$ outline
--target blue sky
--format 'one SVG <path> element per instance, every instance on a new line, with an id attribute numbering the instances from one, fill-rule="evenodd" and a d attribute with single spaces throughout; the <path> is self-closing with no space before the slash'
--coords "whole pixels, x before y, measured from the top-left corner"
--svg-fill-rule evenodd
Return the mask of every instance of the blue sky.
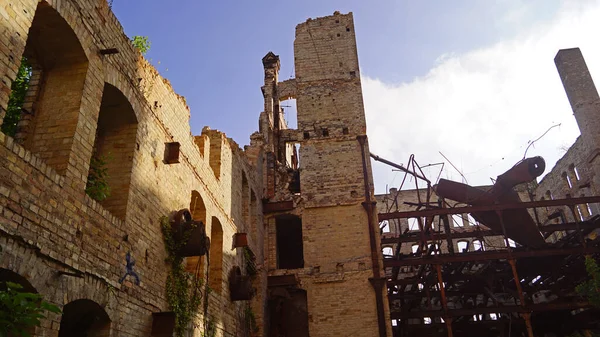
<path id="1" fill-rule="evenodd" d="M 241 144 L 247 144 L 249 135 L 257 128 L 258 113 L 263 109 L 260 88 L 263 79 L 261 58 L 270 50 L 281 56 L 282 68 L 279 76 L 284 79 L 293 74 L 293 45 L 295 26 L 310 17 L 330 15 L 336 10 L 354 13 L 362 74 L 391 83 L 398 83 L 426 73 L 440 55 L 446 53 L 457 53 L 488 44 L 514 33 L 514 28 L 503 26 L 502 20 L 519 6 L 519 1 L 502 1 L 495 5 L 485 1 L 350 1 L 346 0 L 304 1 L 178 1 L 176 6 L 167 1 L 148 0 L 143 3 L 127 0 L 114 0 L 113 9 L 129 36 L 140 35 L 148 36 L 153 45 L 147 56 L 171 82 L 177 92 L 185 96 L 192 111 L 192 132 L 197 135 L 205 124 L 225 132 Z M 551 15 L 556 8 L 556 0 L 533 1 L 539 5 L 535 16 L 527 19 L 542 20 Z"/>
<path id="2" fill-rule="evenodd" d="M 249 135 L 256 130 L 262 105 L 261 87 L 263 80 L 261 58 L 270 50 L 280 55 L 282 67 L 279 78 L 286 79 L 293 75 L 293 45 L 295 26 L 310 17 L 330 15 L 337 10 L 354 14 L 369 133 L 372 151 L 401 163 L 413 152 L 421 164 L 442 161 L 440 150 L 466 172 L 477 171 L 469 183 L 486 183 L 518 160 L 520 150 L 555 122 L 566 122 L 546 151 L 540 146 L 530 152 L 548 157 L 550 167 L 560 155 L 559 147 L 569 146 L 578 134 L 552 61 L 557 49 L 590 44 L 596 40 L 591 34 L 575 33 L 589 30 L 594 20 L 585 18 L 598 7 L 598 1 L 520 0 L 476 1 L 353 1 L 349 0 L 293 1 L 178 1 L 176 6 L 167 1 L 148 0 L 143 3 L 127 0 L 114 0 L 113 9 L 128 35 L 147 35 L 152 43 L 148 57 L 179 94 L 185 96 L 191 109 L 192 132 L 197 135 L 205 125 L 225 132 L 241 145 L 248 144 Z M 556 115 L 532 113 L 532 102 L 545 95 L 556 96 Z M 380 192 L 396 178 L 390 169 L 376 166 L 376 189 Z M 515 130 L 510 142 L 499 142 L 496 130 Z M 540 96 L 526 97 L 524 89 L 534 89 L 542 78 L 550 87 L 535 89 Z M 443 176 L 456 179 L 458 174 L 447 171 Z M 514 128 L 514 124 L 530 123 L 526 128 Z M 506 165 L 494 165 L 500 158 L 505 158 Z M 471 148 L 477 143 L 481 143 L 482 149 Z M 472 130 L 464 136 L 461 128 Z M 513 111 L 501 117 L 503 111 Z M 524 83 L 528 86 L 515 90 Z"/>

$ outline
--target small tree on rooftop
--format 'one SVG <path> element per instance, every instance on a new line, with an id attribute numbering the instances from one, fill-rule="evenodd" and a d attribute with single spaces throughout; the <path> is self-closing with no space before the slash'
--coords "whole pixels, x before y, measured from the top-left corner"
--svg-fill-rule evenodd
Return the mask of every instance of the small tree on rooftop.
<path id="1" fill-rule="evenodd" d="M 140 51 L 142 55 L 144 55 L 149 51 L 151 44 L 147 36 L 139 36 L 135 35 L 131 40 L 131 41 L 135 48 L 136 48 Z"/>

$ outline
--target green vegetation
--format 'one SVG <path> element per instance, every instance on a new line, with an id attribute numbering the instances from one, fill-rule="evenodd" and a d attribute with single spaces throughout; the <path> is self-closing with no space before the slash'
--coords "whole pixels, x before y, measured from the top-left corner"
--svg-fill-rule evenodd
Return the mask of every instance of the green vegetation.
<path id="1" fill-rule="evenodd" d="M 246 265 L 246 272 L 248 276 L 254 277 L 257 273 L 255 262 L 255 258 L 256 259 L 254 254 L 249 247 L 244 247 L 244 251 L 243 249 Z"/>
<path id="2" fill-rule="evenodd" d="M 45 317 L 43 313 L 47 311 L 55 313 L 61 313 L 60 309 L 56 306 L 45 302 L 39 294 L 24 292 L 21 285 L 9 282 L 6 282 L 6 290 L 0 290 L 0 337 L 6 337 L 10 334 L 12 336 L 31 336 L 28 331 L 33 327 L 40 325 L 40 320 Z"/>
<path id="3" fill-rule="evenodd" d="M 0 130 L 7 135 L 14 137 L 17 131 L 17 125 L 21 117 L 21 114 L 32 73 L 32 68 L 27 59 L 23 57 L 15 79 L 12 83 L 11 88 L 11 92 L 5 116 Z"/>
<path id="4" fill-rule="evenodd" d="M 93 199 L 97 201 L 102 201 L 110 196 L 110 187 L 108 184 L 108 168 L 106 167 L 110 159 L 108 156 L 101 156 L 94 153 L 91 159 L 89 172 L 85 192 Z"/>
<path id="5" fill-rule="evenodd" d="M 175 315 L 175 337 L 183 337 L 188 326 L 191 321 L 198 313 L 202 302 L 202 289 L 203 280 L 194 274 L 187 273 L 182 264 L 184 258 L 179 256 L 179 252 L 189 239 L 194 227 L 183 233 L 183 239 L 179 242 L 172 236 L 171 226 L 167 217 L 161 218 L 161 228 L 166 249 L 168 256 L 166 260 L 170 267 L 166 283 L 166 293 L 167 301 L 171 309 Z"/>
<path id="6" fill-rule="evenodd" d="M 248 325 L 249 331 L 255 333 L 259 331 L 258 325 L 257 324 L 255 315 L 250 305 L 251 304 L 247 304 L 245 312 L 246 320 L 246 321 Z"/>
<path id="7" fill-rule="evenodd" d="M 586 270 L 590 278 L 589 280 L 581 284 L 576 287 L 576 292 L 580 295 L 586 297 L 589 302 L 594 306 L 600 308 L 600 268 L 594 258 L 589 255 L 585 257 L 585 262 Z"/>
<path id="8" fill-rule="evenodd" d="M 149 51 L 151 44 L 147 36 L 139 36 L 135 35 L 131 40 L 131 41 L 135 48 L 136 48 L 140 51 L 142 55 L 144 55 Z"/>
<path id="9" fill-rule="evenodd" d="M 205 321 L 205 331 L 203 332 L 202 337 L 215 337 L 217 329 L 216 330 L 216 325 L 213 318 L 211 317 L 206 320 Z"/>
<path id="10" fill-rule="evenodd" d="M 589 302 L 591 304 L 597 308 L 600 308 L 600 268 L 595 260 L 592 256 L 589 255 L 585 257 L 585 264 L 586 270 L 589 276 L 589 279 L 576 287 L 576 292 L 580 295 L 586 298 Z M 577 332 L 569 335 L 569 337 L 600 337 L 600 333 L 589 331 Z"/>

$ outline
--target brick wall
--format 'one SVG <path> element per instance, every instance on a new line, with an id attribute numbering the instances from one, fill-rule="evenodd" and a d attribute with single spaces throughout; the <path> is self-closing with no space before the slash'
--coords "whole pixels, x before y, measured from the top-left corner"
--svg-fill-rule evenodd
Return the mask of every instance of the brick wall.
<path id="1" fill-rule="evenodd" d="M 296 79 L 277 83 L 274 95 L 268 89 L 278 76 L 272 74 L 269 65 L 278 64 L 278 58 L 271 53 L 266 56 L 272 63 L 265 64 L 266 82 L 262 90 L 266 100 L 295 98 L 297 105 L 298 130 L 291 130 L 284 126 L 269 121 L 281 111 L 278 105 L 265 104 L 265 110 L 261 115 L 261 134 L 265 143 L 265 152 L 281 150 L 282 143 L 299 144 L 300 193 L 289 190 L 294 170 L 288 160 L 294 147 L 286 146 L 284 155 L 271 155 L 265 170 L 266 196 L 272 204 L 292 203 L 294 209 L 271 213 L 265 217 L 267 228 L 265 254 L 270 278 L 274 280 L 285 275 L 293 275 L 300 281 L 295 287 L 306 292 L 306 303 L 298 307 L 299 312 L 307 311 L 308 331 L 313 336 L 378 336 L 378 317 L 375 292 L 368 279 L 384 275 L 374 275 L 370 244 L 369 231 L 374 230 L 376 255 L 380 267 L 379 235 L 375 228 L 370 228 L 368 214 L 362 204 L 365 200 L 365 182 L 371 198 L 373 192 L 370 162 L 367 157 L 367 183 L 364 177 L 361 146 L 356 137 L 365 135 L 366 128 L 352 14 L 343 15 L 336 12 L 333 16 L 308 20 L 297 26 L 294 47 Z M 281 269 L 277 261 L 281 257 L 277 231 L 294 224 L 294 217 L 301 218 L 303 262 L 303 268 Z M 284 313 L 277 317 L 277 309 L 271 309 L 271 333 L 281 333 L 282 326 L 291 326 Z M 386 334 L 391 336 L 387 298 L 382 290 Z M 282 287 L 269 287 L 271 301 L 277 301 Z M 293 323 L 302 326 L 302 315 L 298 314 Z M 369 150 L 367 142 L 364 150 L 368 157 Z M 290 294 L 298 290 L 288 287 Z M 284 301 L 284 305 L 296 305 Z"/>
<path id="2" fill-rule="evenodd" d="M 214 248 L 222 251 L 221 267 L 212 273 L 223 291 L 211 293 L 208 313 L 217 322 L 218 336 L 238 334 L 243 323 L 244 302 L 230 302 L 227 275 L 232 266 L 243 264 L 240 249 L 232 250 L 232 235 L 249 229 L 242 219 L 242 173 L 257 201 L 262 198 L 262 176 L 255 163 L 250 163 L 241 149 L 218 131 L 211 131 L 210 143 L 219 138 L 221 165 L 217 180 L 210 158 L 215 156 L 213 146 L 206 146 L 201 152 L 190 131 L 189 121 L 190 113 L 184 98 L 174 93 L 170 85 L 132 46 L 105 1 L 69 0 L 41 2 L 30 0 L 9 0 L 0 5 L 0 30 L 0 115 L 4 116 L 10 91 L 22 54 L 32 53 L 42 67 L 40 95 L 32 112 L 32 124 L 21 145 L 8 136 L 0 135 L 0 266 L 24 277 L 49 301 L 62 307 L 77 299 L 89 299 L 102 307 L 111 319 L 110 336 L 149 336 L 152 322 L 151 313 L 170 310 L 165 302 L 164 288 L 167 272 L 159 218 L 179 209 L 190 207 L 194 190 L 204 205 L 208 234 L 217 223 L 222 227 L 222 245 L 216 239 Z M 94 201 L 84 192 L 94 145 L 98 141 L 116 157 L 109 169 L 114 174 L 109 182 L 114 192 L 113 198 L 101 203 Z M 135 118 L 135 127 L 115 127 L 101 133 L 102 99 L 108 84 L 121 93 Z M 42 29 L 49 22 L 60 28 L 59 39 L 44 40 L 36 45 L 28 42 L 28 32 L 39 24 L 33 22 L 37 7 Z M 62 316 L 52 314 L 43 322 L 36 335 L 57 336 Z M 181 143 L 180 163 L 168 165 L 163 162 L 165 145 L 168 141 Z M 139 286 L 129 277 L 121 284 L 117 281 L 125 274 L 125 256 L 128 251 L 136 261 L 135 270 L 142 280 Z M 262 259 L 262 231 L 257 231 L 249 244 Z M 253 206 L 257 224 L 262 222 L 261 202 L 253 202 Z M 117 47 L 118 54 L 100 55 L 99 50 Z M 256 305 L 257 316 L 264 316 L 264 306 Z M 254 150 L 253 158 L 263 158 L 259 150 Z M 56 61 L 51 67 L 44 62 Z M 201 327 L 202 316 L 196 321 Z"/>

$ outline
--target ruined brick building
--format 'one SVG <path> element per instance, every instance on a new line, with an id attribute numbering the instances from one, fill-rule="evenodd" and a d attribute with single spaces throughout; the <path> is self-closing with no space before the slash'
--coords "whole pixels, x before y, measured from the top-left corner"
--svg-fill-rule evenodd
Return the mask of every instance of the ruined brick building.
<path id="1" fill-rule="evenodd" d="M 295 79 L 279 81 L 280 58 L 270 51 L 264 58 L 263 111 L 258 116 L 258 129 L 243 150 L 222 132 L 205 127 L 200 135 L 192 136 L 189 123 L 190 111 L 185 102 L 131 44 L 105 0 L 1 0 L 0 11 L 0 118 L 15 125 L 13 134 L 0 133 L 0 283 L 15 282 L 61 308 L 62 314 L 47 314 L 40 327 L 30 330 L 34 336 L 173 336 L 174 316 L 168 303 L 166 281 L 170 271 L 161 226 L 178 240 L 184 228 L 193 228 L 186 245 L 177 251 L 187 274 L 202 278 L 202 307 L 186 328 L 188 336 L 475 336 L 490 335 L 561 336 L 581 328 L 598 328 L 591 305 L 574 293 L 574 286 L 584 280 L 583 255 L 600 253 L 596 238 L 600 177 L 597 106 L 600 100 L 578 49 L 559 51 L 556 61 L 582 135 L 546 178 L 536 184 L 534 174 L 516 184 L 474 189 L 449 183 L 459 204 L 432 184 L 418 191 L 398 189 L 385 196 L 374 196 L 371 166 L 352 14 L 340 14 L 309 20 L 297 26 L 294 45 Z M 11 103 L 11 88 L 24 58 L 30 65 L 30 77 L 17 121 L 6 115 Z M 101 157 L 111 195 L 92 198 L 89 186 Z M 280 102 L 296 98 L 298 128 L 288 128 Z M 419 176 L 414 166 L 407 173 Z"/>
<path id="2" fill-rule="evenodd" d="M 381 257 L 353 21 L 351 13 L 310 20 L 296 27 L 295 54 L 296 79 L 278 82 L 279 57 L 269 52 L 264 58 L 264 110 L 259 117 L 259 131 L 251 135 L 251 144 L 243 149 L 219 131 L 205 127 L 200 135 L 192 136 L 189 123 L 190 111 L 185 102 L 131 44 L 105 0 L 4 0 L 0 2 L 0 118 L 7 117 L 11 88 L 23 59 L 31 65 L 27 91 L 12 135 L 0 133 L 0 281 L 17 283 L 61 308 L 62 314 L 47 314 L 40 327 L 30 330 L 36 336 L 172 336 L 175 319 L 167 302 L 166 280 L 169 270 L 161 220 L 178 241 L 181 228 L 195 228 L 186 246 L 178 251 L 187 272 L 204 279 L 203 307 L 189 325 L 187 335 L 244 336 L 357 336 L 392 335 Z M 92 198 L 88 189 L 99 164 L 106 171 L 110 194 Z M 298 100 L 298 129 L 287 128 L 279 102 L 290 97 Z M 341 234 L 342 244 L 329 240 Z"/>
<path id="3" fill-rule="evenodd" d="M 498 177 L 494 185 L 475 187 L 440 179 L 436 185 L 425 178 L 413 157 L 406 168 L 387 161 L 421 183 L 415 188 L 393 188 L 386 194 L 377 196 L 384 258 L 394 336 L 572 336 L 576 332 L 586 335 L 599 329 L 598 312 L 575 287 L 589 279 L 584 266 L 584 256 L 596 256 L 600 252 L 598 238 L 600 223 L 599 190 L 600 165 L 598 154 L 600 146 L 597 129 L 600 99 L 580 50 L 576 48 L 558 51 L 555 62 L 581 133 L 576 141 L 539 183 L 534 179 L 544 171 L 544 163 L 539 157 L 525 160 Z"/>

